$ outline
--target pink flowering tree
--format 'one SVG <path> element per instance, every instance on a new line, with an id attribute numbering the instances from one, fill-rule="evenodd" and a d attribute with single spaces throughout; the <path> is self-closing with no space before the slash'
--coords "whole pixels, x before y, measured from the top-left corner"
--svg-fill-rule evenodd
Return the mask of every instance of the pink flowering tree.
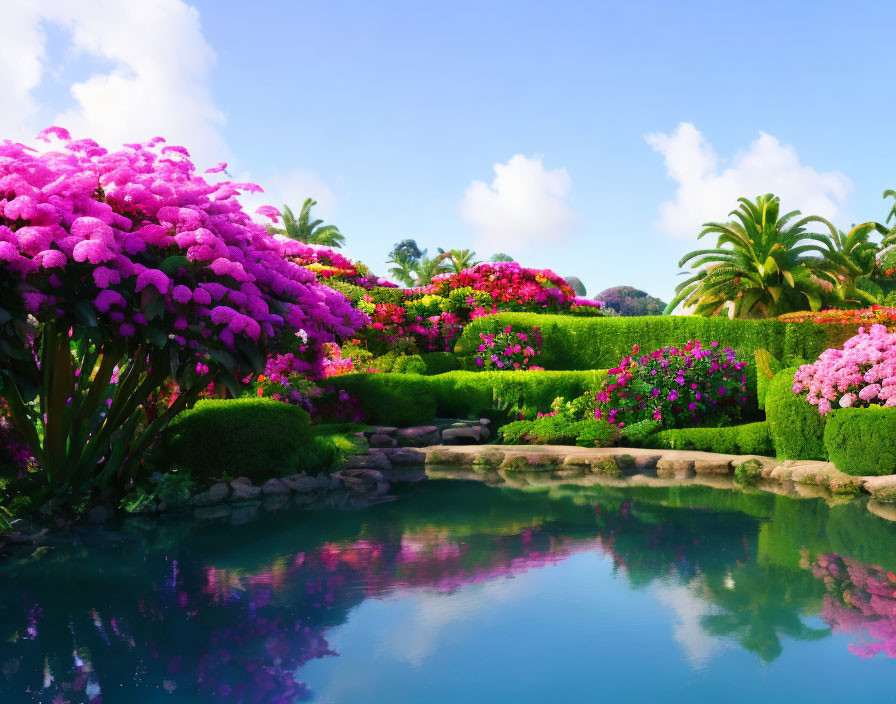
<path id="1" fill-rule="evenodd" d="M 295 243 L 271 234 L 245 214 L 235 196 L 258 186 L 229 182 L 211 183 L 197 173 L 184 147 L 166 146 L 160 137 L 110 153 L 91 140 L 72 140 L 65 130 L 52 127 L 39 136 L 57 148 L 41 153 L 7 140 L 0 143 L 0 393 L 7 402 L 13 424 L 26 441 L 47 482 L 56 489 L 127 481 L 136 474 L 142 455 L 168 422 L 212 382 L 226 385 L 237 394 L 240 380 L 263 369 L 267 356 L 291 341 L 291 350 L 309 370 L 319 363 L 322 345 L 349 336 L 368 321 L 342 295 L 318 282 L 314 273 L 290 260 Z M 180 390 L 159 413 L 146 414 L 145 402 L 172 378 Z M 266 205 L 258 211 L 274 220 L 280 213 Z"/>
<path id="2" fill-rule="evenodd" d="M 871 405 L 896 406 L 896 333 L 890 333 L 884 325 L 874 324 L 869 329 L 860 328 L 858 334 L 846 341 L 842 349 L 829 349 L 823 352 L 815 363 L 801 366 L 795 375 L 793 393 L 805 394 L 809 403 L 816 406 L 822 415 L 829 413 L 835 407 L 867 407 Z"/>

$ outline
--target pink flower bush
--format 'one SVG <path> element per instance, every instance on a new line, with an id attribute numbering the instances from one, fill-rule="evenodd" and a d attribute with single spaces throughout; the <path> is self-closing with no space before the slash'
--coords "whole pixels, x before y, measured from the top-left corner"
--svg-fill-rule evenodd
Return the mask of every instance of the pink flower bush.
<path id="1" fill-rule="evenodd" d="M 237 194 L 258 189 L 257 185 L 229 182 L 210 183 L 197 173 L 185 148 L 165 145 L 161 137 L 111 153 L 90 139 L 72 140 L 62 128 L 50 128 L 39 136 L 58 139 L 58 149 L 40 153 L 11 141 L 0 142 L 0 363 L 0 377 L 13 421 L 51 482 L 85 481 L 101 464 L 120 463 L 119 480 L 135 467 L 149 441 L 214 378 L 236 387 L 237 380 L 262 369 L 265 357 L 298 330 L 305 340 L 294 352 L 308 367 L 320 367 L 323 344 L 349 336 L 369 321 L 339 293 L 319 283 L 314 272 L 290 260 L 306 246 L 269 233 L 242 211 Z M 142 430 L 136 416 L 143 401 L 171 376 L 182 389 L 172 407 Z M 112 383 L 112 367 L 121 365 L 120 384 Z M 29 331 L 23 323 L 26 312 L 37 327 Z M 113 438 L 123 438 L 124 448 L 112 451 Z M 27 404 L 41 388 L 36 407 Z M 276 218 L 275 208 L 261 211 Z"/>
<path id="2" fill-rule="evenodd" d="M 883 325 L 875 324 L 868 329 L 860 328 L 859 333 L 845 342 L 843 349 L 829 349 L 823 352 L 815 363 L 801 366 L 795 375 L 793 389 L 796 394 L 805 394 L 809 403 L 816 406 L 821 414 L 829 413 L 834 407 L 866 407 L 873 405 L 896 406 L 896 333 L 889 333 Z"/>
<path id="3" fill-rule="evenodd" d="M 643 420 L 654 420 L 669 428 L 718 423 L 736 418 L 746 401 L 746 362 L 738 361 L 735 352 L 729 348 L 720 349 L 717 341 L 705 349 L 699 341 L 690 341 L 682 348 L 668 347 L 640 356 L 638 344 L 634 346 L 632 355 L 623 358 L 618 367 L 611 369 L 596 396 L 595 418 L 604 419 L 620 428 Z"/>
<path id="4" fill-rule="evenodd" d="M 481 342 L 474 360 L 477 367 L 484 370 L 513 370 L 538 369 L 533 363 L 536 357 L 541 356 L 542 338 L 540 330 L 536 325 L 526 332 L 514 331 L 509 324 L 504 330 L 496 334 L 486 333 L 480 333 Z"/>

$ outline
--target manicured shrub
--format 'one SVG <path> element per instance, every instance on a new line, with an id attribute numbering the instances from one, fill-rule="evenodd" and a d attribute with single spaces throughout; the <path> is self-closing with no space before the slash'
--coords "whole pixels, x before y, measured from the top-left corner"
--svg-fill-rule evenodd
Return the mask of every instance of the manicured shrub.
<path id="1" fill-rule="evenodd" d="M 465 418 L 490 417 L 490 412 L 502 403 L 510 407 L 528 407 L 535 411 L 549 412 L 552 402 L 559 396 L 574 398 L 598 387 L 606 372 L 596 369 L 592 371 L 553 372 L 535 371 L 484 372 L 455 371 L 431 376 L 411 374 L 350 374 L 330 379 L 335 388 L 345 390 L 360 401 L 366 421 L 373 424 L 397 426 L 418 424 L 431 421 L 435 416 Z"/>
<path id="2" fill-rule="evenodd" d="M 700 341 L 691 341 L 681 348 L 667 346 L 648 354 L 641 354 L 638 345 L 611 370 L 596 396 L 595 418 L 603 418 L 620 427 L 650 419 L 660 422 L 665 427 L 682 427 L 698 425 L 719 425 L 737 418 L 746 402 L 746 362 L 737 360 L 735 352 L 729 348 L 721 349 L 716 341 L 704 348 Z"/>
<path id="3" fill-rule="evenodd" d="M 399 373 L 425 375 L 427 366 L 420 355 L 403 355 L 396 359 L 392 367 L 392 373 Z"/>
<path id="4" fill-rule="evenodd" d="M 209 477 L 221 477 L 225 472 L 233 477 L 244 476 L 256 481 L 295 472 L 308 467 L 307 457 L 313 443 L 309 414 L 296 406 L 267 399 L 209 400 L 199 401 L 193 409 L 183 412 L 170 425 L 163 440 L 169 458 L 175 466 L 189 472 L 194 479 Z"/>
<path id="5" fill-rule="evenodd" d="M 457 357 L 451 352 L 433 352 L 421 355 L 426 367 L 426 375 L 432 375 L 441 374 L 460 369 L 460 363 Z"/>
<path id="6" fill-rule="evenodd" d="M 769 427 L 769 432 L 776 455 L 780 459 L 813 459 L 826 460 L 828 456 L 824 441 L 825 417 L 801 395 L 793 392 L 794 375 L 798 372 L 796 367 L 789 367 L 776 374 L 769 384 L 765 401 L 766 415 Z"/>
<path id="7" fill-rule="evenodd" d="M 365 422 L 374 425 L 405 427 L 431 423 L 436 415 L 436 405 L 431 378 L 412 374 L 350 374 L 336 377 L 331 380 L 335 389 L 346 392 L 359 401 Z"/>
<path id="8" fill-rule="evenodd" d="M 896 408 L 877 407 L 839 409 L 832 413 L 825 427 L 824 440 L 830 459 L 840 471 L 854 476 L 875 475 L 889 475 L 896 472 Z"/>
<path id="9" fill-rule="evenodd" d="M 647 438 L 648 446 L 666 449 L 680 449 L 713 452 L 723 454 L 744 455 L 751 454 L 767 456 L 773 454 L 768 425 L 765 421 L 728 427 L 710 428 L 692 428 L 664 430 Z"/>
<path id="10" fill-rule="evenodd" d="M 817 358 L 826 348 L 839 346 L 857 332 L 858 324 L 820 324 L 811 322 L 787 323 L 776 320 L 732 320 L 723 317 L 665 316 L 582 318 L 570 316 L 523 313 L 502 313 L 475 319 L 466 326 L 455 348 L 457 354 L 473 358 L 480 343 L 480 333 L 494 333 L 510 325 L 519 328 L 540 326 L 543 337 L 543 351 L 539 364 L 550 370 L 604 369 L 612 367 L 630 352 L 632 344 L 638 343 L 643 352 L 651 352 L 667 345 L 682 346 L 690 340 L 718 340 L 722 347 L 730 347 L 747 356 L 757 349 L 766 349 L 778 360 L 793 356 L 809 359 Z"/>

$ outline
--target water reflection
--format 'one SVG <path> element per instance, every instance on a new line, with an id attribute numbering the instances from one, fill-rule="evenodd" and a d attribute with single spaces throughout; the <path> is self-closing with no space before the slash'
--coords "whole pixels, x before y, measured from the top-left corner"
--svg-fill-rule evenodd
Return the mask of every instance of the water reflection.
<path id="1" fill-rule="evenodd" d="M 654 592 L 659 602 L 683 615 L 683 624 L 671 635 L 688 650 L 688 657 L 704 665 L 721 641 L 771 663 L 788 647 L 844 633 L 856 638 L 848 650 L 861 657 L 896 656 L 896 573 L 896 528 L 854 504 L 829 506 L 820 500 L 795 500 L 770 494 L 715 491 L 698 487 L 666 489 L 565 488 L 528 493 L 445 482 L 407 489 L 399 501 L 356 512 L 274 514 L 253 524 L 235 527 L 222 523 L 126 524 L 120 533 L 87 533 L 75 542 L 0 564 L 1 700 L 64 703 L 115 701 L 144 702 L 175 693 L 177 702 L 293 703 L 312 696 L 301 671 L 313 659 L 338 657 L 328 642 L 329 630 L 350 620 L 353 609 L 367 600 L 413 594 L 447 606 L 447 597 L 478 585 L 493 585 L 562 563 L 574 554 L 600 555 L 629 590 Z M 421 667 L 434 636 L 416 633 L 407 658 Z M 436 620 L 459 617 L 448 607 Z M 488 609 L 493 595 L 482 598 L 477 609 Z"/>

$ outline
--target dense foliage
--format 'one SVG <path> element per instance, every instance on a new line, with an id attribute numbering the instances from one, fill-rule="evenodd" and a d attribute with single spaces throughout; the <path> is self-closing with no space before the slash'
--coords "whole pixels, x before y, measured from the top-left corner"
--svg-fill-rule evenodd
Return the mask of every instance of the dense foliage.
<path id="1" fill-rule="evenodd" d="M 767 422 L 757 422 L 727 427 L 709 428 L 687 428 L 663 430 L 650 437 L 650 447 L 661 448 L 704 451 L 736 455 L 755 455 L 768 456 L 774 454 Z"/>
<path id="2" fill-rule="evenodd" d="M 690 341 L 683 348 L 665 347 L 647 354 L 640 354 L 638 345 L 634 346 L 631 355 L 622 359 L 618 366 L 609 370 L 607 377 L 596 396 L 596 406 L 594 417 L 622 427 L 645 420 L 654 420 L 666 427 L 681 427 L 697 425 L 718 425 L 738 418 L 747 398 L 746 362 L 737 360 L 735 352 L 730 348 L 721 349 L 716 341 L 705 349 L 699 341 Z"/>

